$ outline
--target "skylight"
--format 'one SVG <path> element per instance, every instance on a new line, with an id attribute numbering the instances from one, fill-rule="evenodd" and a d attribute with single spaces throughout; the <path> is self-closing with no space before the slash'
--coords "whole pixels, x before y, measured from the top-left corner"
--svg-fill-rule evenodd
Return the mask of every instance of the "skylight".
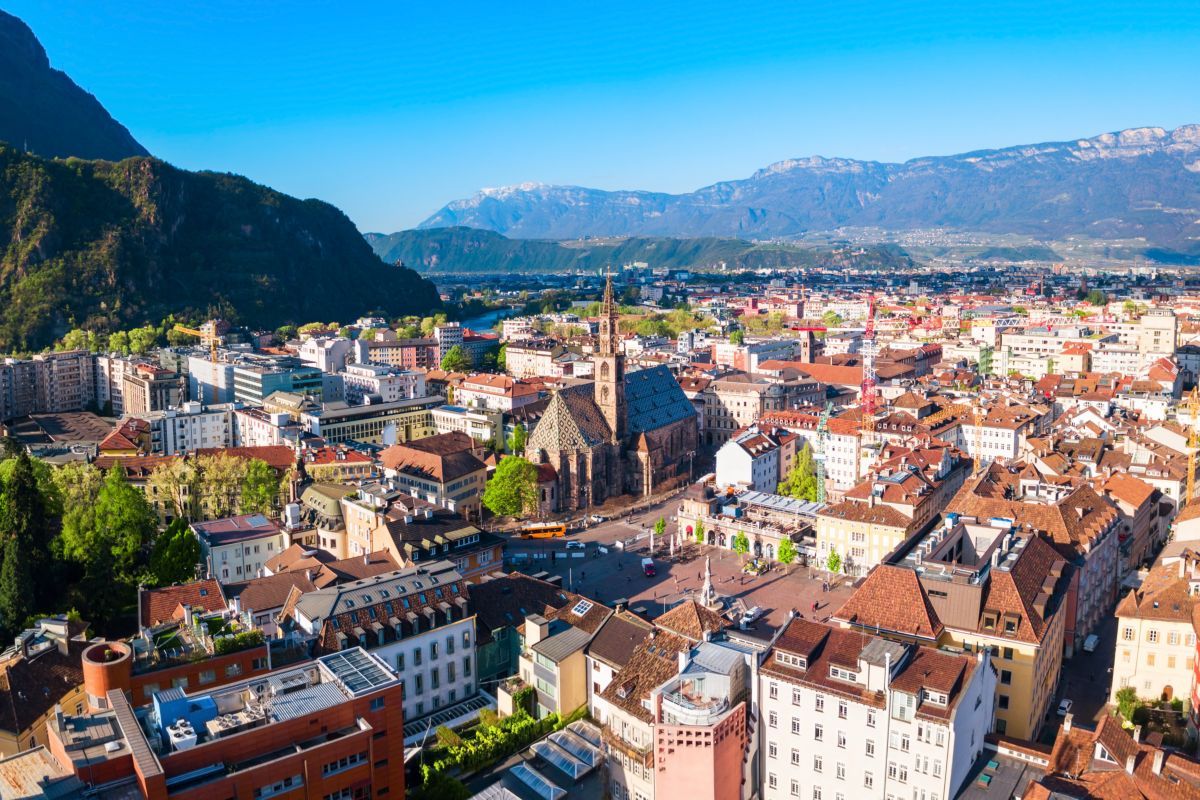
<path id="1" fill-rule="evenodd" d="M 580 599 L 572 609 L 572 614 L 579 616 L 583 616 L 591 610 L 593 606 L 591 602 L 585 599 Z"/>

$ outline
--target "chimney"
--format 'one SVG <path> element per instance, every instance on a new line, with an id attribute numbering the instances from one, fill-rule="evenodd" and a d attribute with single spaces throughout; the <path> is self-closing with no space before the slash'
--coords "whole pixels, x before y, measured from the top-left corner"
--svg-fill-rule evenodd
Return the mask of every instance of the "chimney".
<path id="1" fill-rule="evenodd" d="M 1068 733 L 1072 730 L 1073 722 L 1073 713 L 1067 713 L 1064 718 L 1063 727 L 1064 732 Z M 1136 739 L 1136 734 L 1135 735 L 1135 741 Z"/>
<path id="2" fill-rule="evenodd" d="M 678 665 L 678 673 L 682 674 L 687 667 L 689 662 L 689 656 L 690 654 L 688 650 L 684 650 L 677 653 Z"/>
<path id="3" fill-rule="evenodd" d="M 1128 774 L 1133 775 L 1135 771 L 1136 759 L 1136 754 L 1130 754 L 1126 760 L 1125 769 Z"/>
<path id="4" fill-rule="evenodd" d="M 1136 724 L 1132 730 L 1132 738 L 1135 743 L 1140 743 L 1140 739 L 1142 731 L 1142 726 Z"/>
<path id="5" fill-rule="evenodd" d="M 1156 748 L 1154 752 L 1152 764 L 1152 772 L 1156 775 L 1161 775 L 1165 755 L 1165 751 L 1160 748 Z"/>

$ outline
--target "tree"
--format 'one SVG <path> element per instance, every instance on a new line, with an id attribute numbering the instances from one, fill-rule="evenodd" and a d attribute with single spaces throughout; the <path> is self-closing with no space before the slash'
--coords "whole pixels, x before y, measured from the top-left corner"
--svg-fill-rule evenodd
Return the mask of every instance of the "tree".
<path id="1" fill-rule="evenodd" d="M 732 548 L 738 555 L 743 557 L 749 553 L 750 547 L 750 543 L 748 538 L 744 532 L 740 531 L 734 536 L 732 543 Z"/>
<path id="2" fill-rule="evenodd" d="M 158 341 L 158 333 L 157 329 L 149 325 L 133 329 L 129 333 L 129 349 L 134 354 L 143 354 L 149 351 L 157 345 Z"/>
<path id="3" fill-rule="evenodd" d="M 199 541 L 185 520 L 177 518 L 156 538 L 150 561 L 150 570 L 158 586 L 164 586 L 193 580 L 201 557 L 201 549 Z"/>
<path id="4" fill-rule="evenodd" d="M 654 524 L 654 534 L 661 539 L 664 536 L 667 525 L 665 519 L 660 517 Z"/>
<path id="5" fill-rule="evenodd" d="M 151 473 L 147 481 L 147 494 L 153 505 L 169 508 L 170 516 L 191 520 L 192 511 L 192 498 L 198 495 L 198 471 L 193 461 L 180 458 L 158 467 Z"/>
<path id="6" fill-rule="evenodd" d="M 53 533 L 53 518 L 62 509 L 49 467 L 44 462 L 32 460 L 23 449 L 16 458 L 7 460 L 0 467 L 0 536 L 16 540 L 19 566 L 14 567 L 17 577 L 27 571 L 30 578 L 35 575 L 43 577 L 27 601 L 40 608 L 43 602 L 55 600 L 55 588 L 47 573 L 52 565 L 51 544 Z M 15 623 L 21 624 L 26 617 L 22 616 Z"/>
<path id="7" fill-rule="evenodd" d="M 241 489 L 239 501 L 239 511 L 244 514 L 269 513 L 274 507 L 280 496 L 280 483 L 273 470 L 266 462 L 259 459 L 252 459 L 245 465 L 245 469 L 241 482 Z"/>
<path id="8" fill-rule="evenodd" d="M 840 556 L 836 550 L 831 550 L 827 558 L 826 567 L 827 571 L 835 574 L 839 572 L 842 565 L 842 561 Z"/>
<path id="9" fill-rule="evenodd" d="M 705 544 L 705 530 L 702 522 L 698 519 L 695 526 L 694 533 L 695 541 L 699 544 Z"/>
<path id="10" fill-rule="evenodd" d="M 506 371 L 506 365 L 507 343 L 502 343 L 500 346 L 496 356 L 496 369 L 501 372 Z"/>
<path id="11" fill-rule="evenodd" d="M 826 311 L 821 318 L 824 325 L 828 328 L 836 328 L 841 326 L 844 321 L 840 315 L 832 311 Z"/>
<path id="12" fill-rule="evenodd" d="M 1134 713 L 1140 704 L 1136 691 L 1132 686 L 1127 686 L 1118 690 L 1115 695 L 1117 702 L 1118 712 L 1125 721 L 1132 721 Z"/>
<path id="13" fill-rule="evenodd" d="M 468 800 L 472 795 L 471 791 L 458 779 L 439 771 L 431 771 L 424 783 L 409 792 L 410 800 Z"/>
<path id="14" fill-rule="evenodd" d="M 740 345 L 744 344 L 745 335 L 741 329 L 736 329 L 730 333 L 729 338 L 730 343 L 734 345 Z"/>
<path id="15" fill-rule="evenodd" d="M 523 457 L 517 456 L 510 456 L 501 460 L 485 489 L 482 500 L 483 504 L 496 516 L 514 516 L 534 507 L 537 502 L 537 468 Z"/>
<path id="16" fill-rule="evenodd" d="M 792 465 L 785 480 L 778 485 L 777 493 L 785 496 L 812 501 L 816 501 L 818 494 L 818 484 L 815 467 L 815 462 L 811 446 L 806 442 L 799 452 L 793 457 Z"/>
<path id="17" fill-rule="evenodd" d="M 794 545 L 790 537 L 785 536 L 780 542 L 776 554 L 776 558 L 781 564 L 790 565 L 795 560 L 797 553 Z"/>
<path id="18" fill-rule="evenodd" d="M 471 362 L 463 348 L 459 345 L 453 345 L 443 357 L 441 363 L 441 370 L 448 372 L 463 372 L 470 368 Z"/>
<path id="19" fill-rule="evenodd" d="M 107 351 L 128 354 L 130 350 L 130 343 L 129 334 L 124 331 L 117 331 L 109 336 L 107 346 Z"/>
<path id="20" fill-rule="evenodd" d="M 527 433 L 523 424 L 517 423 L 508 442 L 508 451 L 513 454 L 522 455 L 524 452 L 527 439 Z"/>
<path id="21" fill-rule="evenodd" d="M 275 334 L 276 339 L 281 343 L 285 343 L 294 339 L 298 338 L 298 330 L 296 325 L 282 325 L 276 329 Z"/>
<path id="22" fill-rule="evenodd" d="M 1101 289 L 1093 289 L 1088 294 L 1086 298 L 1088 303 L 1094 306 L 1103 306 L 1107 304 L 1108 300 L 1107 296 Z"/>
<path id="23" fill-rule="evenodd" d="M 34 587 L 29 560 L 20 540 L 16 537 L 10 535 L 5 538 L 3 549 L 3 561 L 0 565 L 0 632 L 6 641 L 10 641 L 22 628 L 23 622 L 34 609 Z"/>
<path id="24" fill-rule="evenodd" d="M 198 476 L 196 484 L 196 492 L 199 501 L 197 510 L 208 519 L 217 519 L 230 516 L 235 513 L 238 507 L 238 500 L 246 473 L 246 460 L 223 453 L 201 456 L 195 460 Z"/>

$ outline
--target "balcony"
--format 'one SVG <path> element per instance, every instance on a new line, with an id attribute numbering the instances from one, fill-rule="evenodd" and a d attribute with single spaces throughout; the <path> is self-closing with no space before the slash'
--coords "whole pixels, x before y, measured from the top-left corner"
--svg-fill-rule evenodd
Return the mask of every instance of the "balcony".
<path id="1" fill-rule="evenodd" d="M 662 713 L 664 721 L 669 724 L 702 727 L 708 727 L 716 723 L 729 707 L 729 699 L 722 697 L 710 697 L 685 693 L 680 691 L 667 691 L 662 694 Z"/>
<path id="2" fill-rule="evenodd" d="M 601 737 L 606 749 L 611 754 L 614 750 L 630 759 L 640 763 L 645 769 L 653 766 L 653 752 L 651 746 L 636 746 L 622 738 L 620 734 L 609 725 L 604 725 L 601 730 Z"/>

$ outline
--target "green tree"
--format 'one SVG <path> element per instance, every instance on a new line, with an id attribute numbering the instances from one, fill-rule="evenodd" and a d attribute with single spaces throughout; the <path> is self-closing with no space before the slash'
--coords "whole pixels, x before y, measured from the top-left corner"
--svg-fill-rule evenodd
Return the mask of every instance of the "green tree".
<path id="1" fill-rule="evenodd" d="M 839 572 L 842 565 L 842 561 L 840 556 L 836 550 L 831 550 L 827 558 L 826 567 L 827 571 L 835 574 Z"/>
<path id="2" fill-rule="evenodd" d="M 245 466 L 241 484 L 239 503 L 239 511 L 244 514 L 269 513 L 274 507 L 280 495 L 280 483 L 273 470 L 266 462 L 259 459 L 251 459 Z"/>
<path id="3" fill-rule="evenodd" d="M 453 345 L 446 353 L 443 357 L 441 363 L 441 370 L 448 372 L 463 372 L 470 368 L 470 361 L 464 349 L 459 345 Z"/>
<path id="4" fill-rule="evenodd" d="M 158 342 L 158 333 L 157 329 L 149 325 L 133 329 L 128 333 L 129 343 L 129 349 L 131 353 L 139 355 L 148 352 L 156 346 Z"/>
<path id="5" fill-rule="evenodd" d="M 695 541 L 699 544 L 705 544 L 705 530 L 702 522 L 698 519 L 697 519 L 694 532 Z"/>
<path id="6" fill-rule="evenodd" d="M 1117 702 L 1118 712 L 1125 721 L 1132 721 L 1134 713 L 1140 704 L 1136 691 L 1132 686 L 1127 686 L 1118 690 L 1115 695 Z"/>
<path id="7" fill-rule="evenodd" d="M 660 517 L 655 523 L 653 528 L 655 536 L 660 543 L 664 537 L 667 525 L 665 519 Z"/>
<path id="8" fill-rule="evenodd" d="M 502 343 L 499 348 L 496 358 L 496 369 L 502 372 L 506 370 L 506 365 L 507 343 Z"/>
<path id="9" fill-rule="evenodd" d="M 734 536 L 732 543 L 732 549 L 740 556 L 744 558 L 749 552 L 750 548 L 750 543 L 747 536 L 744 532 L 740 531 Z"/>
<path id="10" fill-rule="evenodd" d="M 129 334 L 124 331 L 117 331 L 109 336 L 106 349 L 111 352 L 115 352 L 128 355 L 130 351 L 130 341 Z"/>
<path id="11" fill-rule="evenodd" d="M 814 456 L 810 445 L 807 441 L 793 459 L 792 465 L 784 481 L 777 486 L 777 493 L 786 496 L 815 502 L 818 496 L 818 485 L 816 473 Z"/>
<path id="12" fill-rule="evenodd" d="M 0 463 L 0 536 L 17 541 L 18 564 L 13 568 L 19 577 L 26 569 L 30 576 L 38 575 L 42 578 L 27 601 L 37 607 L 50 607 L 41 605 L 56 600 L 55 589 L 48 573 L 52 565 L 51 548 L 54 526 L 53 518 L 60 512 L 61 504 L 50 470 L 44 462 L 33 460 L 23 449 L 16 457 Z M 15 623 L 21 624 L 26 617 L 22 616 Z"/>
<path id="13" fill-rule="evenodd" d="M 278 327 L 275 332 L 275 337 L 279 342 L 284 343 L 292 340 L 298 338 L 298 331 L 297 326 L 288 324 Z"/>
<path id="14" fill-rule="evenodd" d="M 483 504 L 496 516 L 515 516 L 534 507 L 537 501 L 537 468 L 527 460 L 519 456 L 508 456 L 500 461 L 492 477 L 486 485 L 482 500 Z"/>
<path id="15" fill-rule="evenodd" d="M 792 564 L 796 558 L 797 554 L 795 547 L 790 537 L 785 536 L 780 542 L 776 554 L 776 558 L 781 564 L 788 565 Z"/>
<path id="16" fill-rule="evenodd" d="M 239 498 L 247 468 L 245 460 L 223 453 L 201 456 L 195 459 L 197 473 L 196 492 L 198 499 L 198 507 L 194 510 L 202 515 L 206 519 L 217 519 L 230 516 L 235 513 L 239 506 Z"/>
<path id="17" fill-rule="evenodd" d="M 1088 303 L 1094 306 L 1103 306 L 1107 304 L 1108 300 L 1107 296 L 1101 289 L 1093 289 L 1088 294 L 1086 298 Z"/>
<path id="18" fill-rule="evenodd" d="M 410 791 L 409 796 L 410 800 L 468 800 L 472 795 L 471 791 L 458 779 L 439 771 L 431 771 L 427 779 L 420 785 Z"/>
<path id="19" fill-rule="evenodd" d="M 730 343 L 734 345 L 740 345 L 744 344 L 745 336 L 744 332 L 740 329 L 735 329 L 730 333 L 729 338 Z"/>
<path id="20" fill-rule="evenodd" d="M 192 514 L 191 500 L 199 495 L 198 483 L 199 475 L 195 464 L 192 460 L 176 459 L 156 468 L 150 475 L 147 481 L 147 493 L 153 504 L 163 512 L 163 516 L 169 516 L 190 519 Z"/>
<path id="21" fill-rule="evenodd" d="M 150 560 L 150 570 L 158 586 L 166 586 L 177 583 L 187 582 L 195 578 L 197 566 L 201 557 L 201 549 L 199 540 L 191 530 L 187 522 L 181 518 L 177 518 L 156 538 Z"/>
<path id="22" fill-rule="evenodd" d="M 508 452 L 518 455 L 523 455 L 527 439 L 527 433 L 523 424 L 517 423 L 513 430 L 513 434 L 509 437 L 508 446 Z"/>
<path id="23" fill-rule="evenodd" d="M 10 641 L 22 629 L 23 621 L 31 614 L 34 607 L 34 586 L 31 567 L 27 551 L 17 537 L 9 535 L 5 538 L 3 548 L 3 561 L 0 565 L 0 632 L 6 641 Z"/>
<path id="24" fill-rule="evenodd" d="M 844 322 L 843 318 L 835 312 L 831 311 L 826 311 L 821 318 L 824 325 L 828 328 L 836 328 L 841 326 Z"/>

